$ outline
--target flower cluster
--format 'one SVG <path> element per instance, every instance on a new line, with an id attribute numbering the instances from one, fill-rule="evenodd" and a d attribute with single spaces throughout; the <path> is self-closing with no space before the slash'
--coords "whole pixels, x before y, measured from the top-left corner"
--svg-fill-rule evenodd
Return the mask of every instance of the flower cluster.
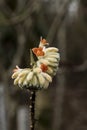
<path id="1" fill-rule="evenodd" d="M 56 73 L 58 69 L 59 59 L 60 61 L 60 56 L 58 52 L 58 49 L 54 47 L 46 47 L 50 44 L 44 39 L 41 39 L 40 42 L 39 47 L 35 48 L 32 49 L 32 52 L 36 55 L 37 59 L 37 60 L 31 68 L 28 68 L 22 69 L 17 66 L 16 65 L 16 69 L 13 70 L 12 79 L 14 79 L 14 85 L 17 85 L 22 88 L 35 89 L 49 88 L 48 87 L 50 82 L 52 82 L 52 78 Z"/>

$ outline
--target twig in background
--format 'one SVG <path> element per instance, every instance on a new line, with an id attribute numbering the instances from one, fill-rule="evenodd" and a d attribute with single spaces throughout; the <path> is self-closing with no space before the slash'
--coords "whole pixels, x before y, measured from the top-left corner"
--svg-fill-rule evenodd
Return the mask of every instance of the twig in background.
<path id="1" fill-rule="evenodd" d="M 72 0 L 67 0 L 65 1 L 64 1 L 61 7 L 61 8 L 58 9 L 57 7 L 57 9 L 58 11 L 55 17 L 50 29 L 48 33 L 47 38 L 50 42 L 51 44 L 54 38 L 56 33 L 58 33 L 58 31 L 60 28 L 63 22 L 64 21 L 67 14 L 68 9 L 69 5 Z M 56 6 L 57 6 L 57 5 L 56 4 Z"/>
<path id="2" fill-rule="evenodd" d="M 22 57 L 24 52 L 25 46 L 26 40 L 25 42 L 26 39 L 25 34 L 23 28 L 24 27 L 20 27 L 23 25 L 19 25 L 16 27 L 17 35 L 17 42 L 18 40 L 17 44 L 18 42 L 16 54 L 14 55 L 14 59 L 13 57 L 12 63 L 8 71 L 9 77 L 11 75 L 11 71 L 14 65 L 15 67 L 16 64 L 20 64 L 21 60 Z"/>
<path id="3" fill-rule="evenodd" d="M 55 99 L 54 103 L 55 101 L 54 108 L 53 123 L 53 130 L 56 129 L 54 130 L 59 130 L 62 122 L 62 109 L 63 111 L 62 107 L 64 99 L 65 87 L 65 81 L 66 83 L 65 75 L 65 71 L 64 69 L 64 73 L 60 73 L 60 76 L 59 76 L 55 78 L 59 78 L 58 79 L 56 84 L 59 86 L 56 86 L 56 90 Z M 57 30 L 56 29 L 53 31 L 57 32 L 57 37 L 59 42 L 58 45 L 59 43 L 59 48 L 61 51 L 61 60 L 66 61 L 66 37 L 65 33 L 66 35 L 65 30 L 66 32 L 64 22 L 67 15 L 68 8 L 71 1 L 69 0 L 67 0 L 62 3 L 63 4 L 62 6 L 58 11 L 59 16 L 58 23 L 56 20 L 56 24 Z"/>
<path id="4" fill-rule="evenodd" d="M 17 130 L 30 130 L 30 124 L 29 119 L 30 117 L 28 108 L 26 106 L 22 106 L 18 108 L 17 113 Z"/>

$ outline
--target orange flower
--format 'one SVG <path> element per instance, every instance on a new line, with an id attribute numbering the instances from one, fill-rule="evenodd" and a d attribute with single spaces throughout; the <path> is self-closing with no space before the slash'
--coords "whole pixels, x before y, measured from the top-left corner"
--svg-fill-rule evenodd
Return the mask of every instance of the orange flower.
<path id="1" fill-rule="evenodd" d="M 45 45 L 47 43 L 46 39 L 41 39 L 40 42 Z"/>
<path id="2" fill-rule="evenodd" d="M 46 72 L 48 70 L 48 66 L 44 64 L 40 64 L 42 65 L 40 67 L 43 72 Z"/>
<path id="3" fill-rule="evenodd" d="M 42 39 L 42 38 L 41 36 L 40 41 L 39 47 L 40 47 L 44 48 L 42 47 L 47 46 L 50 44 L 45 40 L 47 39 Z"/>
<path id="4" fill-rule="evenodd" d="M 33 53 L 37 56 L 44 56 L 43 48 L 39 47 L 40 48 L 34 48 L 32 49 Z"/>

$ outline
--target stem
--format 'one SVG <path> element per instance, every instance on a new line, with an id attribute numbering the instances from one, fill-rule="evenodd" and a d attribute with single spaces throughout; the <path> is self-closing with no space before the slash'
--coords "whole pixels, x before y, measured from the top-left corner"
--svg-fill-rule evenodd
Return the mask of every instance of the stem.
<path id="1" fill-rule="evenodd" d="M 35 126 L 35 102 L 36 92 L 34 91 L 30 91 L 31 94 L 30 99 L 30 108 L 31 120 L 30 130 L 34 130 Z"/>

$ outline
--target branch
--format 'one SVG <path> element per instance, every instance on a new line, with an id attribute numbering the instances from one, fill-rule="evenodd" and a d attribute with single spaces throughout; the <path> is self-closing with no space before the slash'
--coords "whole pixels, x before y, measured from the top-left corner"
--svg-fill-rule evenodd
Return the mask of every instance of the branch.
<path id="1" fill-rule="evenodd" d="M 32 14 L 32 12 L 34 12 L 36 7 L 35 5 L 36 1 L 30 2 L 30 4 L 28 3 L 27 7 L 23 9 L 19 14 L 18 13 L 17 14 L 15 12 L 14 13 L 6 6 L 5 9 L 1 13 L 3 12 L 3 16 L 5 16 L 6 17 L 6 19 L 4 19 L 4 23 L 5 25 L 16 25 L 25 21 L 27 18 L 29 18 L 30 15 Z M 8 20 L 8 23 L 7 23 Z M 9 14 L 11 14 L 9 15 Z M 9 13 L 8 13 L 9 12 Z M 7 18 L 8 17 L 8 18 Z M 1 23 L 2 24 L 2 23 Z"/>
<path id="2" fill-rule="evenodd" d="M 20 27 L 23 25 L 18 25 L 16 28 L 18 39 L 18 47 L 16 48 L 18 48 L 14 57 L 12 60 L 12 63 L 9 70 L 8 71 L 9 76 L 10 75 L 12 70 L 14 67 L 14 66 L 18 64 L 19 65 L 21 61 L 21 59 L 23 55 L 25 47 L 25 43 L 26 41 L 24 32 L 23 27 Z"/>
<path id="3" fill-rule="evenodd" d="M 60 61 L 60 66 L 58 72 L 59 74 L 63 73 L 67 72 L 65 73 L 72 72 L 83 72 L 87 70 L 87 60 L 85 60 L 82 64 L 78 65 L 72 64 L 66 62 L 62 62 L 62 64 Z"/>
<path id="4" fill-rule="evenodd" d="M 65 50 L 61 52 L 62 58 L 61 56 L 62 60 L 64 60 L 62 59 L 66 60 L 66 49 L 65 51 L 66 47 L 65 49 L 66 44 L 65 33 L 65 25 L 64 27 L 62 23 L 66 21 L 65 20 L 67 13 L 69 5 L 71 1 L 69 0 L 65 0 L 67 1 L 63 1 L 62 6 L 58 11 L 58 15 L 59 14 L 55 20 L 53 24 L 51 29 L 52 29 L 54 30 L 50 30 L 50 35 L 51 41 L 50 41 L 51 43 L 57 31 L 57 33 L 58 39 L 60 40 L 59 44 L 61 44 L 60 47 L 61 48 L 62 48 Z M 64 73 L 60 73 L 59 76 L 56 76 L 56 85 L 55 98 L 54 103 L 55 101 L 54 105 L 54 109 L 53 120 L 53 126 L 52 126 L 54 130 L 56 130 L 60 129 L 60 127 L 62 123 L 62 111 L 64 98 L 65 88 L 65 84 L 66 80 L 65 75 L 65 70 Z M 55 30 L 54 28 L 55 26 Z M 60 32 L 59 30 L 60 28 Z M 63 41 L 62 39 L 63 37 Z M 58 85 L 60 86 L 57 86 Z"/>
<path id="5" fill-rule="evenodd" d="M 57 15 L 56 15 L 54 20 L 48 33 L 47 38 L 48 39 L 51 44 L 56 33 L 57 31 L 58 33 L 59 28 L 60 30 L 61 25 L 65 19 L 65 18 L 67 14 L 68 8 L 71 1 L 72 0 L 67 0 L 64 2 L 63 3 L 62 7 L 57 11 L 59 11 Z"/>
<path id="6" fill-rule="evenodd" d="M 21 14 L 17 15 L 13 14 L 13 15 L 10 19 L 10 21 L 12 25 L 17 24 L 26 20 L 30 15 L 33 11 L 33 4 L 32 4 L 27 8 L 29 9 L 24 10 Z"/>
<path id="7" fill-rule="evenodd" d="M 76 66 L 73 70 L 73 71 L 78 72 L 82 72 L 86 70 L 87 70 L 87 60 L 85 61 L 84 62 L 84 63 L 78 66 Z"/>

